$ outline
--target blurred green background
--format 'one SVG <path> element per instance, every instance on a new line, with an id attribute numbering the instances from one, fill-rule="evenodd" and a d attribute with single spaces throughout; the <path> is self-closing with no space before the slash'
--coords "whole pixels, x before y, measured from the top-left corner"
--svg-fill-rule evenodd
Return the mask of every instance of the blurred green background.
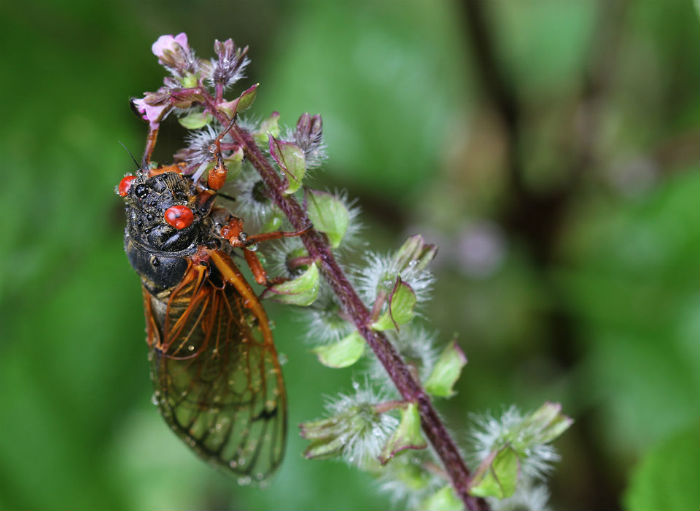
<path id="1" fill-rule="evenodd" d="M 129 109 L 127 99 L 158 87 L 163 77 L 149 46 L 161 34 L 187 32 L 199 56 L 211 56 L 214 37 L 251 45 L 250 82 L 262 82 L 254 110 L 261 118 L 278 109 L 289 126 L 305 111 L 322 114 L 330 159 L 311 185 L 346 189 L 363 209 L 364 232 L 373 247 L 386 252 L 417 231 L 440 246 L 434 299 L 425 313 L 445 341 L 456 331 L 469 360 L 455 399 L 438 404 L 454 435 L 464 441 L 470 412 L 496 411 L 513 402 L 527 411 L 547 400 L 558 400 L 577 423 L 556 443 L 563 457 L 550 484 L 554 509 L 697 509 L 700 460 L 698 438 L 700 353 L 698 128 L 700 124 L 698 18 L 693 2 L 560 0 L 461 2 L 426 0 L 332 2 L 234 1 L 3 2 L 0 12 L 2 78 L 0 264 L 0 508 L 27 509 L 380 509 L 392 505 L 369 477 L 339 463 L 304 461 L 295 424 L 321 415 L 325 396 L 349 387 L 353 370 L 330 370 L 315 362 L 293 310 L 270 306 L 289 391 L 291 427 L 286 461 L 267 489 L 243 488 L 197 460 L 168 430 L 151 403 L 139 283 L 122 250 L 123 211 L 112 188 L 133 165 L 119 141 L 140 155 L 146 127 Z M 166 128 L 160 149 L 179 146 L 182 131 Z"/>

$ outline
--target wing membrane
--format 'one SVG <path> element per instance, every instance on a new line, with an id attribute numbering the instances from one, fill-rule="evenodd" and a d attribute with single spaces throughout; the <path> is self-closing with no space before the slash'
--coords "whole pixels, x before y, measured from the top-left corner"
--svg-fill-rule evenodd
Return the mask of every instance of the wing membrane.
<path id="1" fill-rule="evenodd" d="M 156 396 L 162 415 L 176 433 L 199 455 L 238 474 L 261 480 L 275 470 L 283 457 L 286 434 L 286 398 L 281 371 L 265 314 L 257 299 L 240 275 L 228 256 L 219 253 L 216 264 L 208 267 L 191 263 L 183 282 L 172 291 L 166 301 L 153 296 L 144 288 L 148 337 L 153 380 L 156 388 Z M 218 269 L 223 264 L 231 265 L 222 272 Z"/>

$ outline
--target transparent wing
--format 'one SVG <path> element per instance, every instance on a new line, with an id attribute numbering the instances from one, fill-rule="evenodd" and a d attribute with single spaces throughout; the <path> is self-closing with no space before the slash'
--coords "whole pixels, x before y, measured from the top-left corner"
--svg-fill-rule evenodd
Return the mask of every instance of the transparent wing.
<path id="1" fill-rule="evenodd" d="M 241 475 L 261 481 L 278 467 L 284 453 L 286 430 L 286 399 L 281 370 L 264 311 L 252 294 L 244 300 L 236 287 L 224 282 L 216 268 L 191 264 L 183 281 L 163 303 L 144 290 L 152 375 L 156 390 L 156 398 L 162 414 L 173 430 L 201 457 Z"/>

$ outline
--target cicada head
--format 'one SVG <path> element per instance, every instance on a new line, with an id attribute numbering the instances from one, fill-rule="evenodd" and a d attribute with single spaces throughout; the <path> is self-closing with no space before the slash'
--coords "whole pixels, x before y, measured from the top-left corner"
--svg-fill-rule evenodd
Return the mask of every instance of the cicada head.
<path id="1" fill-rule="evenodd" d="M 208 227 L 211 202 L 198 193 L 190 179 L 176 172 L 167 172 L 150 175 L 146 172 L 140 172 L 135 175 L 123 178 L 117 188 L 117 193 L 124 198 L 126 206 L 126 215 L 125 248 L 131 265 L 141 276 L 145 285 L 153 291 L 164 289 L 176 284 L 185 272 L 187 263 L 185 257 L 194 253 L 202 242 Z"/>
<path id="2" fill-rule="evenodd" d="M 200 241 L 202 219 L 209 211 L 200 211 L 197 205 L 197 194 L 191 181 L 186 177 L 174 172 L 167 172 L 148 177 L 147 172 L 123 178 L 118 189 L 120 194 L 124 197 L 126 204 L 127 233 L 136 242 L 148 248 L 161 252 L 180 252 L 196 245 Z"/>

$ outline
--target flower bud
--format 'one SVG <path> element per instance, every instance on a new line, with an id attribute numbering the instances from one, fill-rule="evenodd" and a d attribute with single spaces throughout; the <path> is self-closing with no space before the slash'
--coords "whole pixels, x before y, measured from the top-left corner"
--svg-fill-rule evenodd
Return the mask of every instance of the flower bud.
<path id="1" fill-rule="evenodd" d="M 318 166 L 325 157 L 324 147 L 322 140 L 322 120 L 320 115 L 311 116 L 306 112 L 299 117 L 294 135 L 294 140 L 304 153 L 307 162 L 307 166 L 311 168 Z"/>
<path id="2" fill-rule="evenodd" d="M 301 436 L 311 441 L 305 452 L 306 458 L 325 458 L 340 456 L 346 461 L 361 468 L 378 467 L 377 459 L 391 432 L 397 428 L 398 422 L 390 413 L 379 413 L 376 404 L 384 399 L 377 395 L 368 384 L 362 385 L 354 383 L 355 391 L 354 395 L 341 395 L 328 405 L 331 415 L 323 419 L 306 422 L 300 425 Z"/>
<path id="3" fill-rule="evenodd" d="M 158 57 L 158 61 L 175 76 L 182 79 L 188 73 L 196 74 L 198 70 L 197 60 L 189 46 L 186 33 L 181 33 L 176 36 L 168 35 L 160 36 L 158 40 L 152 45 L 152 51 L 154 55 Z"/>
<path id="4" fill-rule="evenodd" d="M 244 71 L 250 61 L 247 57 L 248 47 L 240 48 L 236 46 L 232 39 L 230 38 L 223 42 L 216 40 L 214 48 L 219 60 L 214 62 L 213 69 L 211 74 L 213 83 L 226 87 L 230 86 L 239 80 L 244 77 Z"/>

